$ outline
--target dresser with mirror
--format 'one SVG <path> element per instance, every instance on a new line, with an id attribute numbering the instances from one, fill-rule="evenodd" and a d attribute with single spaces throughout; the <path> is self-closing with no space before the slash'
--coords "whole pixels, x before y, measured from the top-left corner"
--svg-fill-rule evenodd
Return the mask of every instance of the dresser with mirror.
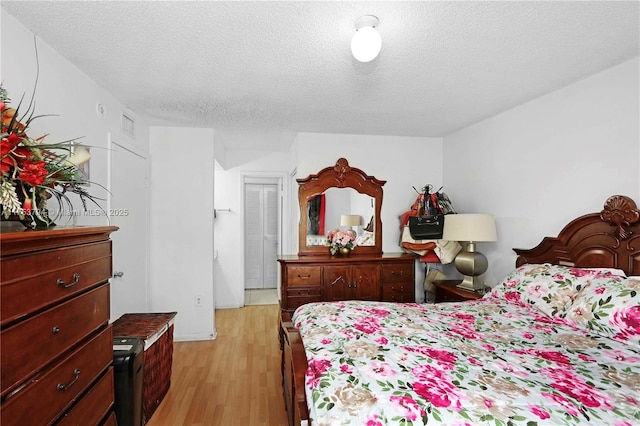
<path id="1" fill-rule="evenodd" d="M 291 312 L 304 303 L 324 301 L 361 300 L 404 302 L 415 302 L 415 256 L 403 253 L 382 253 L 382 227 L 381 212 L 384 181 L 368 175 L 360 169 L 350 166 L 346 159 L 340 157 L 335 164 L 305 178 L 297 179 L 300 214 L 299 231 L 299 251 L 297 255 L 282 256 L 278 259 L 281 269 L 281 310 Z M 331 254 L 326 242 L 326 236 L 329 231 L 336 228 L 349 229 L 357 235 L 358 246 L 347 255 Z M 342 225 L 346 216 L 350 221 L 348 226 Z"/>

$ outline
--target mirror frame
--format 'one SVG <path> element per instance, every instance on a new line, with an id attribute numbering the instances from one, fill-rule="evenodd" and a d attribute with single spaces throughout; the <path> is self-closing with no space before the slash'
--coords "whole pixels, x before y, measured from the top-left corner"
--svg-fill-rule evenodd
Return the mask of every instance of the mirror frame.
<path id="1" fill-rule="evenodd" d="M 322 255 L 329 256 L 329 246 L 307 246 L 308 201 L 311 196 L 323 193 L 330 188 L 351 188 L 362 194 L 368 195 L 375 200 L 374 213 L 374 238 L 375 244 L 371 246 L 359 246 L 352 252 L 350 256 L 369 255 L 382 255 L 382 229 L 381 210 L 383 194 L 383 185 L 387 182 L 368 175 L 358 168 L 351 167 L 345 158 L 339 158 L 335 165 L 323 169 L 317 174 L 311 174 L 306 178 L 296 179 L 299 185 L 298 196 L 300 210 L 299 233 L 299 256 Z"/>

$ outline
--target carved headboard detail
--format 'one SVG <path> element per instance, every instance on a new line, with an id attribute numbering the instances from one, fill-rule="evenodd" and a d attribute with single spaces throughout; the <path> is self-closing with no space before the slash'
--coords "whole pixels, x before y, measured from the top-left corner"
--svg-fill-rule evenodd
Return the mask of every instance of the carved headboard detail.
<path id="1" fill-rule="evenodd" d="M 556 237 L 545 237 L 539 245 L 531 249 L 513 249 L 518 255 L 516 262 L 517 266 L 527 263 L 550 263 L 581 267 L 608 267 L 622 269 L 628 275 L 640 275 L 640 213 L 635 202 L 628 197 L 620 195 L 614 195 L 607 199 L 601 212 L 588 214 L 577 218 L 568 223 Z"/>
<path id="2" fill-rule="evenodd" d="M 633 231 L 627 228 L 637 223 L 640 219 L 640 214 L 634 201 L 627 197 L 618 195 L 614 195 L 605 202 L 604 208 L 601 212 L 601 219 L 606 222 L 611 224 L 617 226 L 616 235 L 619 238 L 625 240 L 633 235 Z"/>

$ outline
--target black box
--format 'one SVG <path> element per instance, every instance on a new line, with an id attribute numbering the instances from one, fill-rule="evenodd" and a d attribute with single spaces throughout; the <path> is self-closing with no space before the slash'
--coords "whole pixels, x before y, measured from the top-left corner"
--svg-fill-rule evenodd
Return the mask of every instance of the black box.
<path id="1" fill-rule="evenodd" d="M 143 392 L 144 340 L 133 337 L 114 337 L 113 342 L 113 360 L 115 387 L 115 400 L 114 409 L 119 426 L 143 426 Z"/>

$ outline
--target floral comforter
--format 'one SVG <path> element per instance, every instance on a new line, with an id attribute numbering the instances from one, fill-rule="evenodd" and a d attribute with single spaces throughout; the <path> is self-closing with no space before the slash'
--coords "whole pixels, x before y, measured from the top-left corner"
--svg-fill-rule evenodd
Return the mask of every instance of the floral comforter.
<path id="1" fill-rule="evenodd" d="M 477 301 L 431 305 L 352 301 L 302 305 L 294 314 L 293 321 L 300 330 L 309 364 L 306 381 L 306 394 L 313 425 L 390 425 L 394 424 L 433 425 L 569 425 L 580 424 L 622 426 L 640 425 L 640 346 L 593 334 L 563 318 L 550 316 L 531 306 L 510 303 L 496 298 L 486 297 Z"/>

